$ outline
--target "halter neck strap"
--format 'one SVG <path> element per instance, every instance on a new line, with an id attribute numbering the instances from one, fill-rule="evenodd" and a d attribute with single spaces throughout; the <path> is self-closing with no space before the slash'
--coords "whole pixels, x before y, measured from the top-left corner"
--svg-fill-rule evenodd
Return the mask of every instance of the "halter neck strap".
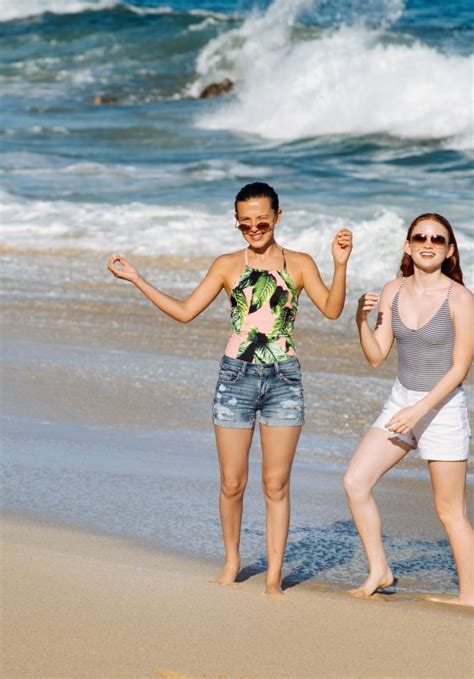
<path id="1" fill-rule="evenodd" d="M 283 259 L 283 269 L 286 273 L 287 269 L 287 264 L 286 259 L 285 252 L 283 248 L 281 248 L 281 252 Z M 248 246 L 245 250 L 245 264 L 248 268 L 249 265 L 248 256 L 249 249 Z"/>

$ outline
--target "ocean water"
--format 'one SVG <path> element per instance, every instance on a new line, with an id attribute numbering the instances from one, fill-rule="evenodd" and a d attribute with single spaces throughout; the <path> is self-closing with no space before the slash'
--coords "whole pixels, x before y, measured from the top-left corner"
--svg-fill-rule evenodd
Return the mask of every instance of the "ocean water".
<path id="1" fill-rule="evenodd" d="M 468 0 L 445 2 L 426 0 L 275 0 L 268 2 L 210 0 L 206 2 L 143 0 L 0 0 L 0 85 L 2 89 L 1 130 L 2 243 L 10 249 L 108 252 L 111 248 L 128 254 L 210 256 L 241 247 L 241 236 L 233 228 L 233 197 L 242 184 L 263 179 L 277 188 L 285 214 L 278 237 L 282 244 L 312 253 L 326 276 L 332 270 L 328 247 L 335 230 L 345 224 L 354 230 L 355 247 L 350 270 L 350 294 L 378 286 L 395 272 L 407 223 L 420 212 L 437 211 L 449 218 L 458 233 L 463 267 L 472 282 L 473 54 L 472 6 Z M 233 92 L 210 100 L 198 99 L 203 86 L 227 77 L 236 83 Z M 97 94 L 116 97 L 115 105 L 93 105 Z"/>

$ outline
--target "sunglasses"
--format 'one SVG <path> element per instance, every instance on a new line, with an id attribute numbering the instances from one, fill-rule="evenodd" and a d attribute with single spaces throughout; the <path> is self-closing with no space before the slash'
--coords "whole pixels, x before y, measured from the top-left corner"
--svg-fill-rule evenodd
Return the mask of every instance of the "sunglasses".
<path id="1" fill-rule="evenodd" d="M 435 234 L 431 234 L 417 233 L 410 236 L 410 243 L 418 245 L 426 244 L 428 239 L 435 248 L 441 248 L 445 247 L 447 243 L 447 239 L 443 235 Z"/>
<path id="2" fill-rule="evenodd" d="M 271 229 L 273 225 L 267 222 L 260 222 L 254 226 L 238 223 L 240 224 L 236 224 L 235 228 L 238 228 L 244 236 L 252 231 L 265 232 Z"/>

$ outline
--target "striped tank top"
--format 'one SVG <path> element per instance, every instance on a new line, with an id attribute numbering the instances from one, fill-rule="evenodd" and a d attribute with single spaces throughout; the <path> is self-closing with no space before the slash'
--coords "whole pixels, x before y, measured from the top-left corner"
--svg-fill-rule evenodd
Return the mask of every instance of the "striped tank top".
<path id="1" fill-rule="evenodd" d="M 402 282 L 392 301 L 392 332 L 397 342 L 398 356 L 398 379 L 405 388 L 418 391 L 430 391 L 443 376 L 448 372 L 452 365 L 454 338 L 454 327 L 449 308 L 449 297 L 453 284 L 451 283 L 446 297 L 439 309 L 425 325 L 417 329 L 408 328 L 403 322 L 399 313 L 399 295 L 406 279 L 402 278 Z"/>
<path id="2" fill-rule="evenodd" d="M 245 249 L 245 267 L 241 274 L 238 282 L 231 292 L 231 333 L 224 355 L 251 363 L 269 364 L 286 360 L 296 356 L 296 350 L 293 333 L 298 303 L 298 295 L 296 286 L 287 271 L 285 254 L 282 248 L 283 269 L 278 271 L 251 268 L 248 263 L 248 249 Z"/>

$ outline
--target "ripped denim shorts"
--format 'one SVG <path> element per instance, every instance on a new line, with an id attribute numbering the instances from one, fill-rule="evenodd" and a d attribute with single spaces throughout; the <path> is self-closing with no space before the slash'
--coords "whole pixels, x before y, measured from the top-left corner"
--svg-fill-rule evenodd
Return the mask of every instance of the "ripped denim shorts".
<path id="1" fill-rule="evenodd" d="M 220 363 L 220 369 L 213 402 L 213 420 L 215 425 L 227 428 L 254 428 L 257 412 L 260 411 L 260 423 L 269 426 L 301 426 L 304 422 L 304 401 L 301 371 L 299 361 L 296 357 L 283 361 L 270 364 L 254 364 L 224 356 Z"/>

